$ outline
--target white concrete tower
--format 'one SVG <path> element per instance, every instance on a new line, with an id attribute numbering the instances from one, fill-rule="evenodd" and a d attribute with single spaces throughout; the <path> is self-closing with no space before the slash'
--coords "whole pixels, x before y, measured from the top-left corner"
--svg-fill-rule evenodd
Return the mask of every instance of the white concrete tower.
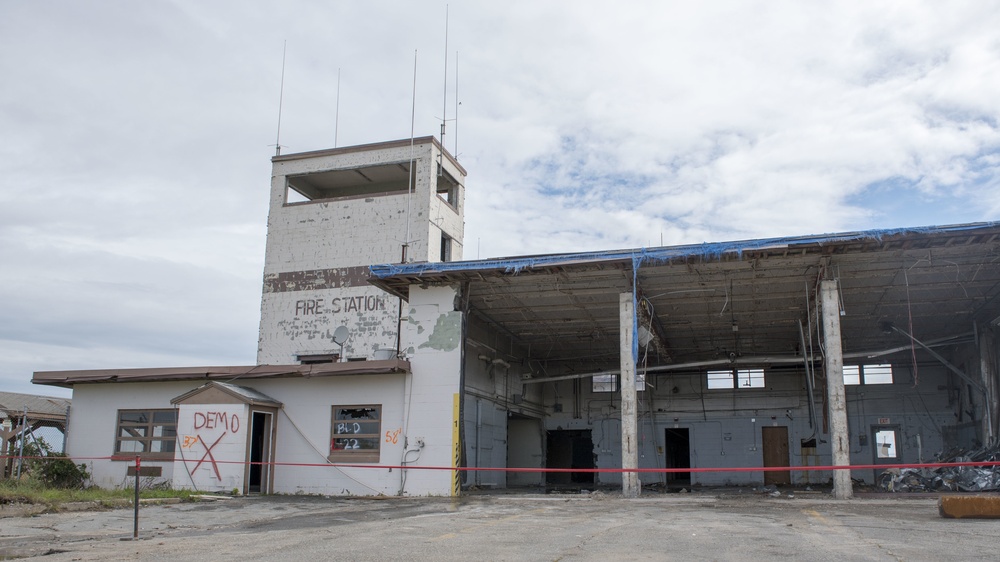
<path id="1" fill-rule="evenodd" d="M 406 262 L 459 260 L 462 256 L 465 169 L 432 137 L 404 140 L 279 156 L 272 158 L 272 176 L 257 362 L 261 364 L 287 364 L 330 361 L 341 355 L 341 344 L 333 337 L 338 327 L 345 326 L 349 336 L 343 344 L 343 360 L 382 359 L 396 356 L 398 300 L 367 283 L 370 264 L 400 262 L 405 248 Z"/>

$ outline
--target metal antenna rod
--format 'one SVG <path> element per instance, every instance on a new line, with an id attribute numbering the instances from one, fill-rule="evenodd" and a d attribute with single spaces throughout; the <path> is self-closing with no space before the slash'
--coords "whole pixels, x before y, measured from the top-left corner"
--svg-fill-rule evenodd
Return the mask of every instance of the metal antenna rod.
<path id="1" fill-rule="evenodd" d="M 279 99 L 278 117 L 276 139 L 276 155 L 280 155 L 280 151 L 281 147 L 280 142 L 280 132 L 283 97 L 283 86 L 285 70 L 285 65 L 287 45 L 287 40 L 283 40 L 283 47 L 282 66 Z"/>
<path id="2" fill-rule="evenodd" d="M 334 149 L 338 146 L 339 119 L 339 102 L 340 94 L 341 74 L 341 70 L 342 69 L 338 68 L 338 73 L 337 92 L 336 101 L 335 124 L 335 136 Z"/>
<path id="3" fill-rule="evenodd" d="M 408 189 L 406 219 L 405 237 L 403 245 L 403 263 L 408 262 L 407 250 L 409 242 L 410 232 L 410 221 L 411 203 L 413 187 L 414 169 L 414 146 L 415 124 L 415 108 L 416 90 L 417 68 L 417 49 L 414 53 L 413 87 L 412 89 L 410 154 L 408 172 Z"/>
<path id="4" fill-rule="evenodd" d="M 446 3 L 445 37 L 444 54 L 444 75 L 443 98 L 443 107 L 441 129 L 441 136 L 440 141 L 443 148 L 445 145 L 445 134 L 447 118 L 446 114 L 447 108 L 447 71 L 448 59 L 447 55 L 448 43 L 448 27 L 449 7 Z"/>
<path id="5" fill-rule="evenodd" d="M 454 156 L 457 161 L 458 158 L 458 111 L 460 103 L 459 98 L 458 59 L 459 52 L 456 51 L 455 64 L 456 68 L 455 75 L 455 95 L 454 138 Z"/>

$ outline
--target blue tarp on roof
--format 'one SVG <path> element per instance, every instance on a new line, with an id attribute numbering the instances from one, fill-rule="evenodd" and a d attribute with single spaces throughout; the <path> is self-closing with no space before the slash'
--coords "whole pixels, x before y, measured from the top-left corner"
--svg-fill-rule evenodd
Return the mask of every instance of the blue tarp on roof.
<path id="1" fill-rule="evenodd" d="M 697 257 L 707 260 L 719 260 L 725 255 L 733 254 L 741 258 L 744 252 L 771 248 L 838 243 L 870 240 L 881 241 L 885 238 L 909 234 L 942 234 L 991 228 L 1000 226 L 1000 222 L 985 222 L 960 225 L 881 229 L 847 233 L 696 244 L 657 248 L 543 255 L 456 262 L 427 262 L 403 264 L 370 265 L 371 274 L 379 279 L 397 275 L 418 276 L 427 273 L 496 270 L 515 274 L 523 270 L 539 267 L 607 261 L 621 261 L 630 260 L 632 264 L 632 287 L 633 309 L 637 306 L 636 289 L 638 269 L 645 263 L 655 264 L 678 258 Z M 637 315 L 633 313 L 632 341 L 633 364 L 638 356 Z"/>
<path id="2" fill-rule="evenodd" d="M 845 233 L 696 244 L 654 248 L 543 255 L 449 262 L 426 262 L 403 264 L 385 264 L 369 266 L 373 277 L 383 278 L 399 275 L 421 275 L 425 273 L 438 273 L 483 270 L 501 270 L 507 273 L 517 273 L 523 270 L 546 266 L 576 263 L 631 260 L 636 269 L 644 263 L 656 263 L 678 258 L 699 257 L 708 260 L 719 260 L 723 255 L 734 254 L 739 256 L 748 251 L 789 246 L 818 245 L 866 240 L 880 241 L 884 238 L 907 234 L 940 234 L 999 227 L 1000 221 L 948 226 L 937 226 L 882 229 Z"/>

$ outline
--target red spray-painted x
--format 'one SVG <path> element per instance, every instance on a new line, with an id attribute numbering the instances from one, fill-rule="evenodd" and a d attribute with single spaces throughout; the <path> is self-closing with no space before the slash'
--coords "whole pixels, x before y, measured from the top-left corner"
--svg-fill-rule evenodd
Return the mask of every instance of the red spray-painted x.
<path id="1" fill-rule="evenodd" d="M 192 472 L 196 471 L 206 459 L 209 459 L 216 476 L 221 481 L 222 479 L 216 461 L 212 453 L 212 449 L 223 439 L 227 433 L 224 432 L 211 446 L 207 445 L 200 435 L 197 435 L 198 439 L 206 449 L 205 453 L 195 466 Z"/>

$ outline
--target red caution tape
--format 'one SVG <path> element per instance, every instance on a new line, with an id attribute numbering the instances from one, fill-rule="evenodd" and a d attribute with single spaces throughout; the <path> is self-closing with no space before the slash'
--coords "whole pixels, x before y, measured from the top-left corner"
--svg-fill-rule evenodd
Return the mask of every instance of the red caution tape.
<path id="1" fill-rule="evenodd" d="M 909 468 L 930 469 L 954 467 L 977 467 L 1000 466 L 1000 461 L 978 461 L 939 463 L 912 463 L 800 466 L 764 467 L 702 467 L 680 468 L 637 468 L 633 469 L 611 468 L 552 468 L 530 467 L 462 467 L 371 464 L 330 463 L 256 462 L 216 460 L 218 464 L 257 465 L 297 467 L 325 467 L 371 469 L 424 470 L 435 470 L 469 472 L 566 473 L 708 473 L 798 471 L 862 470 L 871 469 L 880 470 Z M 34 457 L 0 456 L 0 460 L 15 458 L 49 460 L 62 460 L 69 459 L 74 461 L 99 460 L 134 461 L 135 456 L 71 457 Z M 183 460 L 187 463 L 196 463 L 196 460 Z M 174 462 L 167 460 L 161 462 Z"/>

